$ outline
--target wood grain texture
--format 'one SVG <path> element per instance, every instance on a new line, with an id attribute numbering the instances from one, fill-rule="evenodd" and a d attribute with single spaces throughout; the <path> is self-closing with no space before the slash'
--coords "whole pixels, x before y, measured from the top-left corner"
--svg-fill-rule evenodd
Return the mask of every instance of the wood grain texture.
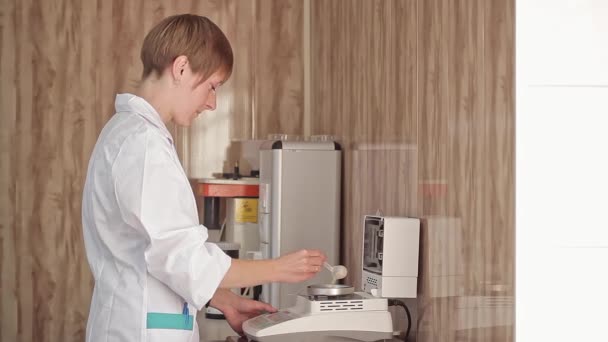
<path id="1" fill-rule="evenodd" d="M 420 156 L 419 169 L 422 193 L 420 205 L 422 217 L 448 217 L 446 192 L 452 191 L 452 184 L 448 182 L 449 171 L 448 167 L 449 149 L 448 133 L 449 129 L 449 60 L 450 9 L 448 0 L 419 1 L 417 16 L 419 25 L 418 48 L 419 124 L 418 128 Z M 435 299 L 429 286 L 420 288 L 418 318 L 418 336 L 420 341 L 455 341 L 454 302 L 450 297 Z M 446 241 L 429 240 L 443 234 L 433 234 L 434 230 L 440 229 L 428 224 L 434 220 L 424 220 L 422 228 L 423 243 L 422 248 L 423 253 L 434 253 L 433 258 L 438 251 L 431 248 L 432 244 L 439 243 L 445 247 Z M 420 270 L 422 281 L 426 277 L 431 279 L 421 283 L 428 286 L 438 282 L 439 288 L 444 280 L 441 276 L 435 278 L 434 270 L 423 264 Z M 426 188 L 434 188 L 440 186 L 447 187 L 445 191 L 430 191 Z"/>
<path id="2" fill-rule="evenodd" d="M 255 43 L 253 47 L 254 64 L 255 124 L 253 138 L 266 139 L 269 134 L 279 133 L 296 135 L 300 135 L 304 133 L 303 93 L 304 89 L 303 64 L 303 2 L 299 0 L 286 0 L 282 1 L 266 0 L 257 0 L 255 6 Z"/>
<path id="3" fill-rule="evenodd" d="M 17 120 L 16 111 L 17 106 L 16 95 L 17 73 L 15 69 L 16 54 L 14 50 L 17 33 L 15 29 L 15 23 L 17 19 L 14 14 L 16 9 L 14 2 L 2 2 L 0 9 L 0 68 L 0 128 L 0 264 L 0 315 L 1 319 L 0 328 L 0 340 L 8 341 L 17 334 L 18 327 L 15 318 L 7 318 L 9 314 L 15 316 L 18 311 L 19 303 L 16 291 L 18 282 L 17 273 L 17 263 L 14 259 L 17 254 L 18 247 L 16 243 L 16 184 L 15 180 L 17 173 L 16 153 L 13 153 L 15 137 L 17 133 L 15 129 Z M 11 49 L 4 47 L 9 45 Z"/>
<path id="4" fill-rule="evenodd" d="M 418 115 L 419 120 L 418 131 L 418 142 L 420 153 L 419 173 L 422 187 L 433 186 L 437 184 L 443 185 L 447 182 L 448 134 L 448 108 L 449 102 L 448 63 L 449 59 L 448 52 L 448 26 L 449 4 L 447 0 L 418 1 L 417 15 L 419 28 L 417 37 L 418 45 L 417 53 L 418 57 L 418 81 L 417 85 L 419 90 Z M 447 200 L 444 193 L 429 193 L 424 190 L 421 202 L 421 215 L 446 215 Z"/>
<path id="5" fill-rule="evenodd" d="M 441 0 L 390 1 L 353 1 L 312 1 L 312 60 L 312 133 L 336 135 L 344 145 L 344 200 L 343 207 L 344 261 L 349 268 L 356 267 L 347 281 L 358 287 L 362 215 L 381 209 L 387 215 L 408 215 L 423 217 L 421 242 L 419 292 L 415 317 L 417 341 L 513 341 L 513 311 L 514 213 L 513 209 L 514 133 L 514 82 L 513 0 L 502 2 Z M 408 153 L 392 151 L 396 142 L 411 149 Z"/>
<path id="6" fill-rule="evenodd" d="M 386 118 L 378 118 L 382 125 L 377 135 L 383 137 L 380 141 L 394 141 L 399 143 L 414 144 L 419 140 L 418 129 L 419 119 L 418 115 L 419 91 L 417 84 L 418 78 L 418 72 L 417 68 L 419 57 L 417 53 L 419 28 L 417 14 L 418 3 L 414 1 L 394 0 L 388 4 L 387 26 L 388 44 L 386 53 L 387 57 L 387 75 L 386 79 L 388 83 L 386 95 L 387 107 Z"/>
<path id="7" fill-rule="evenodd" d="M 214 152 L 221 154 L 232 139 L 248 139 L 254 137 L 252 104 L 255 96 L 252 56 L 263 51 L 266 65 L 278 65 L 286 61 L 284 56 L 275 56 L 273 51 L 292 51 L 294 56 L 300 56 L 301 52 L 293 52 L 301 40 L 301 32 L 295 29 L 301 20 L 301 9 L 295 0 L 288 6 L 278 2 L 260 1 L 257 7 L 262 12 L 260 38 L 254 38 L 255 4 L 236 0 L 180 1 L 161 0 L 107 1 L 79 1 L 3 0 L 0 11 L 0 173 L 0 341 L 83 341 L 93 282 L 86 260 L 82 238 L 80 211 L 81 193 L 89 157 L 100 130 L 114 112 L 115 93 L 132 91 L 141 75 L 139 52 L 144 35 L 158 21 L 169 15 L 189 12 L 207 16 L 222 28 L 233 46 L 236 64 L 231 78 L 220 90 L 217 111 L 208 117 L 204 115 L 189 130 L 171 127 L 181 159 L 192 169 L 209 164 L 221 171 L 223 161 L 216 162 Z M 271 95 L 289 88 L 292 95 L 275 103 L 261 102 L 265 112 L 288 113 L 298 88 L 300 57 L 293 57 L 283 69 L 261 72 L 262 76 L 273 81 L 263 90 Z M 293 130 L 298 126 L 284 117 L 275 129 Z M 253 42 L 261 42 L 265 48 L 261 51 Z M 199 144 L 206 135 L 213 140 Z M 274 16 L 287 16 L 289 20 L 278 19 Z M 268 17 L 274 18 L 270 26 L 266 22 Z M 222 120 L 219 129 L 214 118 Z"/>
<path id="8" fill-rule="evenodd" d="M 13 132 L 9 147 L 11 173 L 8 179 L 10 197 L 2 199 L 2 206 L 11 204 L 10 227 L 3 227 L 3 235 L 12 229 L 11 241 L 3 239 L 3 245 L 12 244 L 14 254 L 3 254 L 3 264 L 15 270 L 13 285 L 3 276 L 2 295 L 7 301 L 2 303 L 2 340 L 58 340 L 68 329 L 70 334 L 82 336 L 82 327 L 87 314 L 91 282 L 87 264 L 82 262 L 84 254 L 79 232 L 81 184 L 86 164 L 86 141 L 84 128 L 89 117 L 87 111 L 93 107 L 94 88 L 89 86 L 92 61 L 91 47 L 94 42 L 77 35 L 94 14 L 65 2 L 55 3 L 22 1 L 13 3 L 13 23 L 16 36 L 12 42 L 3 40 L 3 48 L 14 53 L 14 58 L 2 59 L 2 64 L 15 71 L 16 86 L 10 96 L 15 108 L 3 107 L 3 115 L 16 118 L 2 127 Z M 51 324 L 60 317 L 63 324 Z"/>
<path id="9" fill-rule="evenodd" d="M 493 286 L 502 286 L 501 290 L 496 292 L 496 288 L 486 289 L 507 299 L 502 309 L 493 313 L 495 321 L 501 323 L 489 332 L 490 336 L 499 341 L 514 341 L 514 332 L 513 327 L 515 319 L 514 301 L 515 291 L 515 116 L 515 60 L 515 1 L 502 1 L 504 2 L 486 2 L 484 28 L 485 36 L 484 55 L 485 87 L 486 91 L 484 107 L 487 118 L 487 145 L 488 149 L 486 157 L 487 167 L 485 174 L 487 181 L 487 203 L 488 223 L 486 227 L 491 227 L 489 237 L 485 240 L 486 251 L 489 262 L 485 264 L 486 280 Z"/>
<path id="10" fill-rule="evenodd" d="M 311 17 L 312 36 L 311 53 L 312 82 L 311 109 L 311 129 L 313 134 L 331 134 L 347 144 L 351 142 L 379 142 L 410 143 L 416 141 L 416 71 L 416 22 L 414 1 L 311 1 Z"/>

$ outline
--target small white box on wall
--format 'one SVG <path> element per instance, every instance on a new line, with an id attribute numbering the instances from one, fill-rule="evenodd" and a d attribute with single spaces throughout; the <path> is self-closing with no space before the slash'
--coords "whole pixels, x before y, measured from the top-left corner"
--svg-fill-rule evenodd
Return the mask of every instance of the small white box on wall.
<path id="1" fill-rule="evenodd" d="M 415 218 L 399 217 L 389 217 L 366 215 L 364 219 L 364 232 L 362 265 L 363 269 L 362 276 L 363 291 L 379 297 L 402 298 L 415 298 L 417 294 L 420 226 L 420 220 Z"/>

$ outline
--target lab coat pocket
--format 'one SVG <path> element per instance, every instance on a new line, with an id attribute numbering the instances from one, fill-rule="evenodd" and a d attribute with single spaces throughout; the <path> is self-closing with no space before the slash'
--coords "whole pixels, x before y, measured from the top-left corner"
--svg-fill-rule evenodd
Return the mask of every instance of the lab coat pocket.
<path id="1" fill-rule="evenodd" d="M 170 313 L 148 312 L 146 325 L 148 340 L 153 342 L 158 341 L 191 341 L 193 335 L 195 323 L 195 316 L 190 314 L 188 304 L 184 303 L 182 314 Z"/>
<path id="2" fill-rule="evenodd" d="M 196 326 L 196 311 L 186 301 L 165 285 L 152 277 L 148 277 L 148 297 L 146 321 L 147 342 L 173 341 L 186 342 L 191 342 Z"/>
<path id="3" fill-rule="evenodd" d="M 169 341 L 174 342 L 192 342 L 193 330 L 187 330 L 165 329 L 147 329 L 147 342 L 165 342 Z"/>

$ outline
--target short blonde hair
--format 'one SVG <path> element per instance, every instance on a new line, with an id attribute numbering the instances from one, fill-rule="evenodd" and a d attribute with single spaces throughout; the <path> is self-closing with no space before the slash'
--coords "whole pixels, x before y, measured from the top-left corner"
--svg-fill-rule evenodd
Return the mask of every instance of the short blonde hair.
<path id="1" fill-rule="evenodd" d="M 183 14 L 168 17 L 164 19 L 151 29 L 144 40 L 140 56 L 143 66 L 142 80 L 154 73 L 161 75 L 165 68 L 172 64 L 176 58 L 182 55 L 187 56 L 192 72 L 202 75 L 202 82 L 217 71 L 222 70 L 225 74 L 225 80 L 229 77 L 232 71 L 233 63 L 233 54 L 229 41 L 219 27 L 206 17 L 190 14 Z"/>

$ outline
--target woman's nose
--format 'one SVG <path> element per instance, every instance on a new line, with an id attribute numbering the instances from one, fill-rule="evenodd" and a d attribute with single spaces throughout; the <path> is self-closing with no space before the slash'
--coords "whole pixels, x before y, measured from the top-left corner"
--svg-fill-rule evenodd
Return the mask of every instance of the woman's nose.
<path id="1" fill-rule="evenodd" d="M 205 106 L 206 110 L 212 111 L 216 109 L 216 97 L 215 93 L 211 92 L 208 97 Z"/>

